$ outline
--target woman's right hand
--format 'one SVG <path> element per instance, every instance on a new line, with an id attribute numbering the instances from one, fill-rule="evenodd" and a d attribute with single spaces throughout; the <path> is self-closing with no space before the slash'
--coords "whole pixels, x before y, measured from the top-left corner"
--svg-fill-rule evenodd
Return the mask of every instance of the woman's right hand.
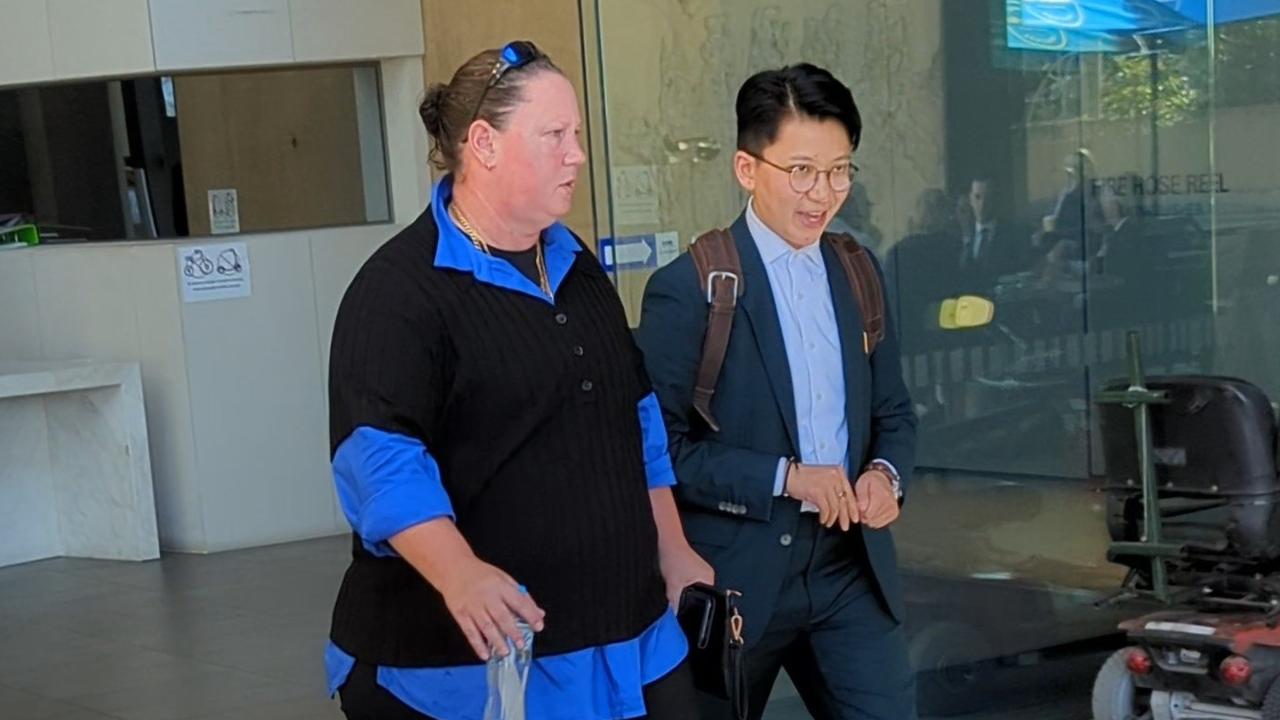
<path id="1" fill-rule="evenodd" d="M 518 583 L 505 572 L 472 556 L 463 561 L 450 573 L 440 589 L 450 613 L 481 660 L 488 661 L 492 650 L 505 657 L 509 652 L 508 639 L 517 647 L 523 649 L 524 639 L 516 624 L 517 617 L 522 619 L 537 633 L 544 628 L 545 613 L 528 594 L 522 592 Z"/>

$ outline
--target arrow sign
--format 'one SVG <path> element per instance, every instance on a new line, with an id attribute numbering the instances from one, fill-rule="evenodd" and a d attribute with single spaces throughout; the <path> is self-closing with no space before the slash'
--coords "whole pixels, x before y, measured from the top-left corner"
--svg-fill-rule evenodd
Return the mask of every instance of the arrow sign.
<path id="1" fill-rule="evenodd" d="M 656 266 L 656 261 L 650 264 L 650 260 L 655 258 L 654 248 L 655 244 L 655 237 L 650 235 L 628 238 L 620 238 L 615 249 L 615 263 L 623 268 L 634 267 Z"/>
<path id="2" fill-rule="evenodd" d="M 635 236 L 621 237 L 613 239 L 602 239 L 598 245 L 601 263 L 607 271 L 618 270 L 632 270 L 657 267 L 657 237 L 653 234 Z"/>

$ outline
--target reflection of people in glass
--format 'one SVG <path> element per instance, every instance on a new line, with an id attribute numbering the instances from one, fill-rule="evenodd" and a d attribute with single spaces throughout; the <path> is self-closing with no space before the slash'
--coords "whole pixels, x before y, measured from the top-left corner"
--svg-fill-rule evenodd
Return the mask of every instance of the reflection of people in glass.
<path id="1" fill-rule="evenodd" d="M 1100 199 L 1101 209 L 1104 221 L 1102 233 L 1102 241 L 1093 259 L 1098 271 L 1106 271 L 1108 256 L 1114 254 L 1118 249 L 1122 254 L 1135 239 L 1141 236 L 1145 210 L 1137 198 L 1129 193 L 1106 192 Z M 1119 186 L 1125 188 L 1138 187 L 1141 180 L 1136 173 L 1127 173 L 1121 176 Z"/>
<path id="2" fill-rule="evenodd" d="M 1069 154 L 1064 158 L 1063 169 L 1066 181 L 1051 212 L 1043 220 L 1043 233 L 1056 234 L 1063 238 L 1071 236 L 1079 237 L 1083 232 L 1100 230 L 1105 222 L 1097 190 L 1092 185 L 1091 180 L 1097 177 L 1096 169 L 1092 154 L 1089 150 L 1082 148 Z"/>
<path id="3" fill-rule="evenodd" d="M 988 200 L 992 182 L 985 178 L 976 178 L 971 181 L 969 190 L 960 204 L 961 229 L 964 247 L 961 256 L 961 266 L 985 262 L 992 254 L 992 247 L 998 227 L 991 205 Z"/>
<path id="4" fill-rule="evenodd" d="M 939 334 L 937 308 L 942 299 L 955 294 L 961 287 L 957 267 L 962 248 L 955 204 L 945 191 L 935 188 L 922 191 L 908 222 L 909 234 L 893 247 L 886 264 L 886 273 L 891 291 L 895 292 L 898 304 L 900 334 L 903 352 L 909 354 L 918 352 L 930 345 L 929 339 L 940 340 Z"/>
<path id="5" fill-rule="evenodd" d="M 1097 248 L 1108 227 L 1099 190 L 1092 181 L 1097 175 L 1092 153 L 1083 148 L 1065 155 L 1063 166 L 1065 183 L 1049 213 L 1042 218 L 1042 228 L 1032 236 L 1033 247 L 1039 250 L 1038 275 L 1042 280 L 1053 283 L 1080 281 L 1091 248 Z"/>
<path id="6" fill-rule="evenodd" d="M 1025 269 L 1030 261 L 1028 236 L 1013 224 L 998 217 L 996 209 L 998 205 L 997 186 L 990 177 L 978 177 L 971 180 L 966 193 L 961 199 L 958 212 L 962 245 L 958 260 L 958 268 L 967 286 L 962 290 L 970 292 L 988 293 L 1001 276 Z"/>
<path id="7" fill-rule="evenodd" d="M 1102 325 L 1128 326 L 1154 320 L 1178 320 L 1203 317 L 1210 312 L 1212 297 L 1212 277 L 1210 235 L 1193 217 L 1183 215 L 1159 217 L 1147 213 L 1143 202 L 1145 195 L 1134 189 L 1141 188 L 1142 179 L 1135 173 L 1127 173 L 1101 195 L 1100 202 L 1105 218 L 1104 230 L 1097 235 L 1097 248 L 1088 259 L 1095 276 L 1090 285 L 1090 303 Z"/>
<path id="8" fill-rule="evenodd" d="M 867 355 L 857 305 L 835 248 L 820 239 L 852 187 L 852 156 L 861 137 L 862 122 L 850 90 L 824 69 L 806 64 L 756 74 L 743 85 L 737 98 L 738 150 L 733 160 L 737 180 L 752 198 L 730 230 L 740 257 L 745 294 L 737 306 L 711 409 L 720 426 L 715 428 L 694 410 L 694 386 L 707 328 L 707 300 L 688 253 L 653 274 L 646 289 L 638 336 L 667 421 L 679 481 L 677 492 L 688 538 L 714 566 L 720 583 L 741 591 L 746 628 L 751 718 L 760 719 L 779 671 L 785 668 L 816 718 L 914 719 L 914 683 L 902 625 L 903 607 L 890 528 L 895 521 L 914 461 L 916 421 L 903 379 L 895 328 Z M 723 710 L 706 718 L 728 717 Z"/>

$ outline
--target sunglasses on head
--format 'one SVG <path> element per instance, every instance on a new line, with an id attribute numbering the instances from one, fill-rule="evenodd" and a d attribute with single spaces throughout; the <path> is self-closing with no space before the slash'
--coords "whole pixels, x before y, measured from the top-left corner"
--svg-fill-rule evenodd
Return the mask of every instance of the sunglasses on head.
<path id="1" fill-rule="evenodd" d="M 523 67 L 546 56 L 531 41 L 514 41 L 504 46 L 500 52 L 499 58 L 494 64 L 487 85 L 481 94 L 474 110 L 471 122 L 475 122 L 477 118 L 489 91 L 496 86 L 509 71 Z"/>

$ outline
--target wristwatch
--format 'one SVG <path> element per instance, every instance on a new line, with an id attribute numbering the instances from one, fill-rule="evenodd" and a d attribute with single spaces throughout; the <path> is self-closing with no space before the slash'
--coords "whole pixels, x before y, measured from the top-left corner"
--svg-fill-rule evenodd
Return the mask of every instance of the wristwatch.
<path id="1" fill-rule="evenodd" d="M 791 498 L 789 491 L 789 481 L 793 470 L 800 466 L 799 460 L 793 457 L 786 458 L 786 467 L 784 473 L 783 479 L 782 496 L 786 498 Z"/>
<path id="2" fill-rule="evenodd" d="M 900 476 L 894 467 L 889 463 L 885 461 L 877 459 L 872 461 L 866 466 L 865 471 L 879 471 L 886 475 L 890 482 L 891 488 L 897 500 L 901 500 L 903 496 Z"/>

